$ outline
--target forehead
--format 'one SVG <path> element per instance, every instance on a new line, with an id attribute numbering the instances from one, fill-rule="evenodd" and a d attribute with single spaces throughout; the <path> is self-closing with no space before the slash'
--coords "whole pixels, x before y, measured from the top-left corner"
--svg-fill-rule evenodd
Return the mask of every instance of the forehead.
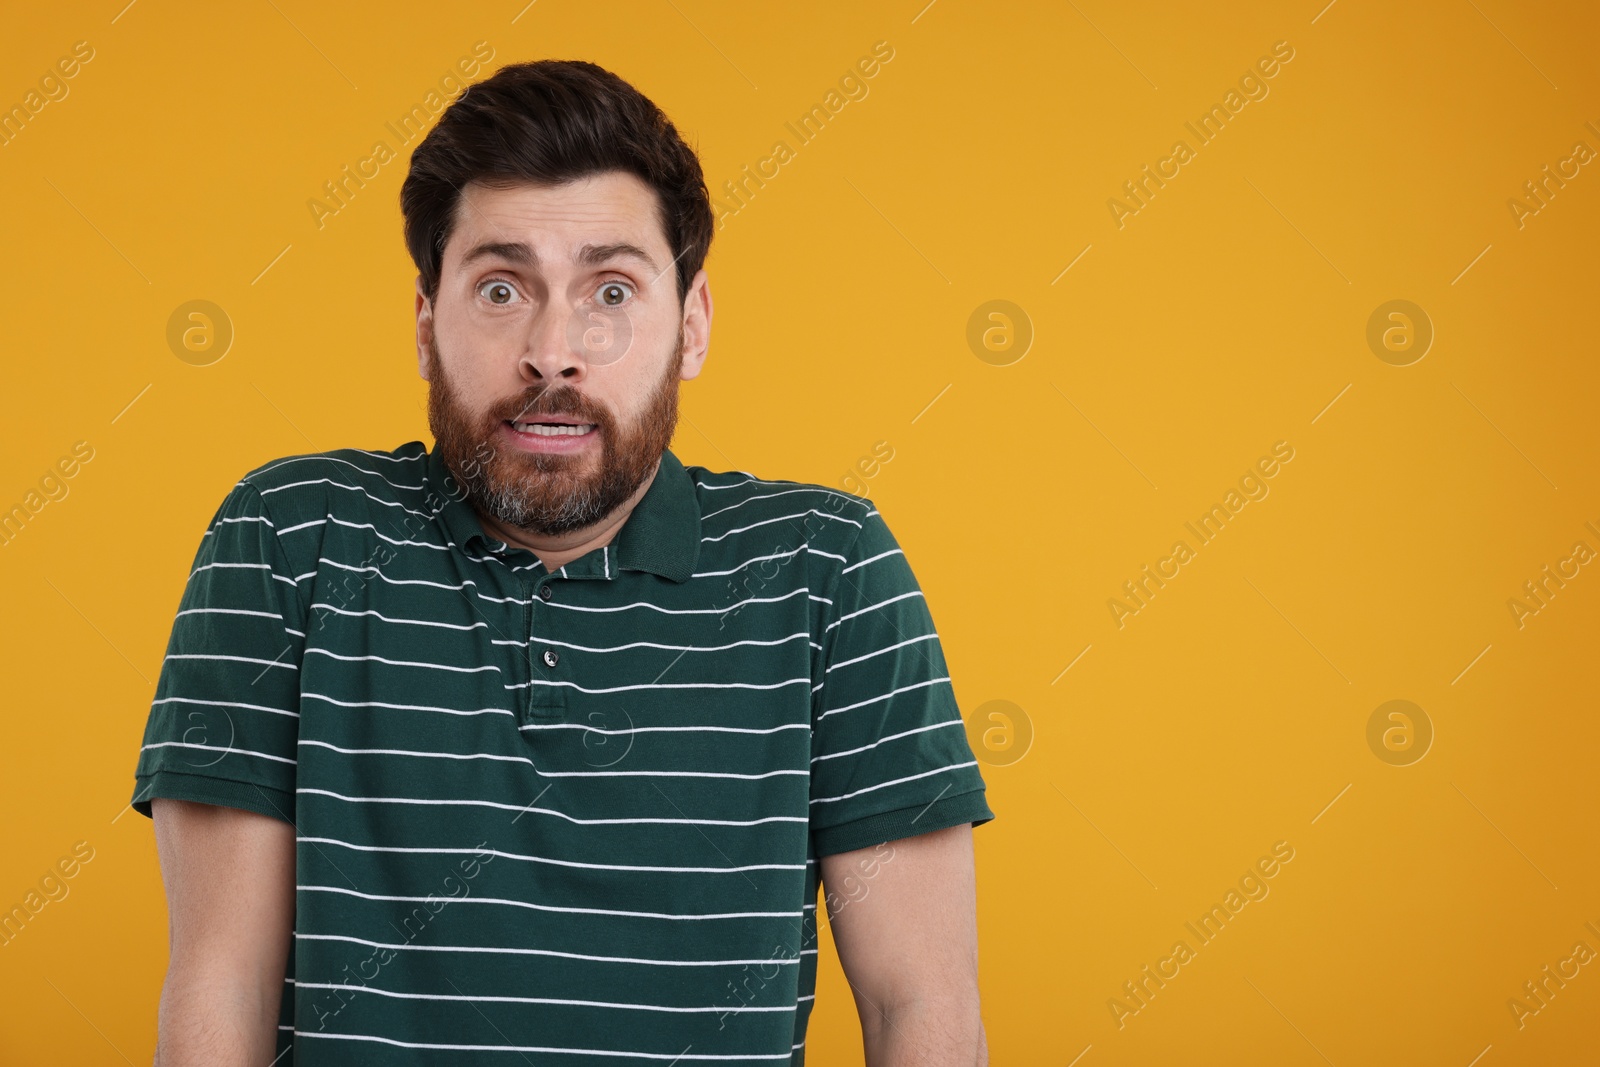
<path id="1" fill-rule="evenodd" d="M 525 242 L 544 258 L 569 259 L 568 252 L 585 244 L 631 243 L 644 249 L 664 263 L 671 259 L 659 212 L 659 197 L 649 185 L 631 173 L 611 170 L 559 185 L 523 183 L 508 187 L 492 187 L 473 182 L 464 186 L 456 207 L 455 222 L 443 256 L 446 267 L 459 263 L 466 250 L 488 241 Z"/>

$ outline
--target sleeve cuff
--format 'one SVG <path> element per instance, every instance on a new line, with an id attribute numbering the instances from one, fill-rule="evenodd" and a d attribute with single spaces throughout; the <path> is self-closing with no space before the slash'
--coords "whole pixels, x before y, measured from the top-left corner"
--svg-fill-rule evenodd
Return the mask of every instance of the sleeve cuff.
<path id="1" fill-rule="evenodd" d="M 294 794 L 279 789 L 255 784 L 167 770 L 159 770 L 150 775 L 137 776 L 131 806 L 142 815 L 152 819 L 151 800 L 157 797 L 190 801 L 248 810 L 293 824 Z"/>
<path id="2" fill-rule="evenodd" d="M 994 820 L 995 815 L 986 803 L 986 791 L 981 788 L 971 792 L 937 800 L 933 804 L 896 810 L 831 827 L 813 830 L 814 853 L 819 857 L 868 847 L 969 822 L 975 827 Z"/>

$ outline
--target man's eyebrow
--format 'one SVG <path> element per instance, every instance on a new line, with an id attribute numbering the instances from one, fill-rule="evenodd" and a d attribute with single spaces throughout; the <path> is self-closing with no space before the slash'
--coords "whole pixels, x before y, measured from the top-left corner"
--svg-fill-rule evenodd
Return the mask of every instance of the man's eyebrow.
<path id="1" fill-rule="evenodd" d="M 539 258 L 529 244 L 518 242 L 483 241 L 473 246 L 463 256 L 462 267 L 482 258 L 499 258 L 521 265 L 536 266 Z"/>
<path id="2" fill-rule="evenodd" d="M 657 268 L 654 260 L 641 248 L 626 241 L 600 245 L 586 244 L 580 249 L 577 260 L 581 265 L 596 266 L 618 259 L 634 259 L 654 272 Z"/>
<path id="3" fill-rule="evenodd" d="M 605 244 L 586 244 L 579 249 L 576 260 L 582 266 L 596 266 L 619 259 L 633 259 L 652 271 L 658 270 L 654 260 L 645 250 L 629 242 L 614 242 Z M 464 267 L 481 258 L 499 258 L 522 266 L 537 267 L 539 262 L 539 256 L 530 245 L 522 242 L 484 241 L 473 246 L 465 253 L 461 262 Z"/>

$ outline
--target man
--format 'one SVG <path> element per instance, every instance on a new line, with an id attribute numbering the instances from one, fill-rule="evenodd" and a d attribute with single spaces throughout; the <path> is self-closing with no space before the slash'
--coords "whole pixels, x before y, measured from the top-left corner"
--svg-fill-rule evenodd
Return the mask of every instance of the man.
<path id="1" fill-rule="evenodd" d="M 152 817 L 169 904 L 172 952 L 159 1015 L 158 1065 L 179 1065 L 802 1063 L 817 966 L 819 880 L 872 1067 L 986 1063 L 978 997 L 972 826 L 992 820 L 931 616 L 902 551 L 870 502 L 826 487 L 683 465 L 671 451 L 679 383 L 698 376 L 706 357 L 713 308 L 704 267 L 713 221 L 699 163 L 661 111 L 619 78 L 589 63 L 545 61 L 508 67 L 459 98 L 416 150 L 401 195 L 408 246 L 417 264 L 416 339 L 436 445 L 288 457 L 255 469 L 231 489 L 204 536 L 179 609 L 136 769 L 135 809 Z"/>

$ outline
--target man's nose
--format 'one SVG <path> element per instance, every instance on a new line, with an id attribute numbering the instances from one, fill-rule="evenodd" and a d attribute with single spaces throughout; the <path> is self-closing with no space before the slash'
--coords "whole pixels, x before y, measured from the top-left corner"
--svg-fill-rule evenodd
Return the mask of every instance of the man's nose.
<path id="1" fill-rule="evenodd" d="M 550 385 L 560 380 L 575 384 L 586 376 L 587 364 L 580 349 L 574 346 L 572 338 L 575 309 L 553 300 L 534 318 L 523 354 L 519 363 L 519 372 L 530 382 L 543 381 Z"/>

